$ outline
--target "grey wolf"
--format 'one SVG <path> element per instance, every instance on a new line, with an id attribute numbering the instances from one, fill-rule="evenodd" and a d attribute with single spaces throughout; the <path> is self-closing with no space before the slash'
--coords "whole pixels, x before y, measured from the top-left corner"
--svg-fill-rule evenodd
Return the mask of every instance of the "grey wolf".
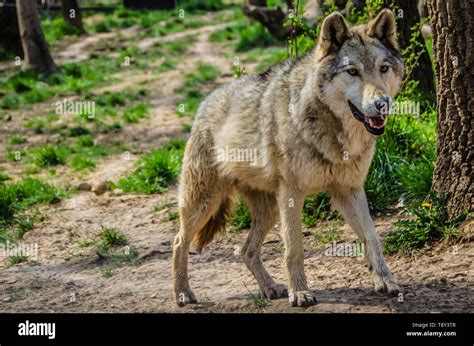
<path id="1" fill-rule="evenodd" d="M 186 146 L 179 188 L 180 214 L 180 229 L 174 240 L 173 269 L 174 293 L 177 304 L 181 306 L 198 301 L 189 286 L 187 265 L 189 247 L 193 243 L 199 252 L 219 233 L 225 232 L 225 225 L 236 199 L 240 194 L 246 201 L 251 212 L 252 224 L 242 250 L 243 261 L 254 276 L 262 293 L 270 299 L 289 296 L 291 306 L 308 306 L 316 304 L 316 298 L 308 286 L 304 270 L 304 258 L 301 213 L 305 196 L 325 191 L 330 193 L 333 207 L 339 211 L 345 220 L 364 243 L 369 270 L 373 279 L 375 291 L 393 295 L 399 293 L 399 288 L 386 264 L 369 210 L 363 185 L 374 153 L 377 138 L 384 132 L 391 101 L 398 92 L 403 74 L 403 64 L 396 37 L 396 22 L 392 12 L 384 9 L 378 16 L 365 25 L 350 28 L 341 14 L 333 13 L 324 20 L 317 45 L 309 53 L 298 59 L 286 62 L 263 73 L 245 77 L 218 88 L 203 101 L 197 112 L 189 140 Z M 275 282 L 265 268 L 259 254 L 266 235 L 279 219 L 281 223 L 281 235 L 285 246 L 284 261 L 288 274 L 288 286 Z M 256 161 L 217 159 L 229 148 L 256 152 Z"/>

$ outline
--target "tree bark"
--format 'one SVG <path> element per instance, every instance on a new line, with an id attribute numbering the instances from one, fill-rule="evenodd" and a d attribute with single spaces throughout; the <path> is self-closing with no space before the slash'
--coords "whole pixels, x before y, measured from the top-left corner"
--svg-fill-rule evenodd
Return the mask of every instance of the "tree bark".
<path id="1" fill-rule="evenodd" d="M 450 216 L 459 215 L 465 208 L 473 212 L 474 198 L 474 120 L 473 116 L 474 100 L 474 78 L 473 74 L 474 58 L 474 3 L 469 0 L 459 0 L 455 2 L 440 0 L 429 0 L 429 12 L 432 20 L 433 36 L 433 47 L 436 65 L 435 70 L 437 82 L 437 157 L 433 180 L 433 189 L 439 193 L 449 193 L 447 208 Z"/>
<path id="2" fill-rule="evenodd" d="M 0 7 L 0 22 L 2 25 L 2 30 L 0 30 L 0 47 L 8 53 L 13 55 L 22 56 L 22 48 L 18 26 L 18 22 L 15 7 L 11 6 L 15 4 L 15 0 L 9 0 L 4 4 L 8 5 Z"/>
<path id="3" fill-rule="evenodd" d="M 262 7 L 266 7 L 267 5 L 267 1 L 265 0 L 248 0 L 248 4 L 250 5 Z"/>
<path id="4" fill-rule="evenodd" d="M 83 26 L 81 12 L 77 2 L 77 0 L 61 0 L 61 5 L 62 13 L 64 20 L 72 25 L 78 29 L 81 34 L 86 34 L 85 30 Z"/>
<path id="5" fill-rule="evenodd" d="M 20 34 L 24 55 L 23 68 L 31 68 L 36 69 L 44 73 L 51 73 L 59 70 L 59 69 L 54 62 L 49 52 L 41 27 L 36 5 L 36 0 L 17 0 L 17 12 Z"/>
<path id="6" fill-rule="evenodd" d="M 419 87 L 424 96 L 431 100 L 434 100 L 435 92 L 435 86 L 434 75 L 431 61 L 424 38 L 421 34 L 418 37 L 418 43 L 415 49 L 415 55 L 421 54 L 418 59 L 416 65 L 409 76 L 405 76 L 407 79 L 419 81 Z M 410 45 L 410 39 L 412 36 L 411 28 L 420 22 L 421 18 L 418 9 L 417 1 L 411 0 L 385 0 L 385 4 L 388 8 L 393 2 L 402 12 L 400 17 L 396 12 L 397 22 L 397 30 L 399 33 L 399 44 L 402 50 Z"/>
<path id="7" fill-rule="evenodd" d="M 280 8 L 272 8 L 249 5 L 243 5 L 243 12 L 245 16 L 251 17 L 263 24 L 274 37 L 281 39 L 288 37 L 291 34 L 292 28 L 288 26 L 283 26 L 287 18 L 287 14 Z"/>

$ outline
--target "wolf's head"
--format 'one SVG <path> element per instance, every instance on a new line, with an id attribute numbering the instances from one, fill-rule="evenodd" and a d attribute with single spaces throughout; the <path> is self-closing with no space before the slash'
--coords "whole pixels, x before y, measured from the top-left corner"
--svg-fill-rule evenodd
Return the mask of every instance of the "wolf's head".
<path id="1" fill-rule="evenodd" d="M 363 124 L 368 132 L 375 135 L 383 134 L 392 101 L 399 89 L 403 73 L 403 65 L 402 58 L 398 50 L 398 45 L 396 35 L 396 23 L 393 13 L 389 10 L 384 10 L 366 25 L 349 28 L 343 16 L 338 13 L 334 13 L 327 17 L 322 24 L 320 37 L 316 50 L 318 65 L 317 81 L 318 95 L 338 117 L 353 117 Z"/>

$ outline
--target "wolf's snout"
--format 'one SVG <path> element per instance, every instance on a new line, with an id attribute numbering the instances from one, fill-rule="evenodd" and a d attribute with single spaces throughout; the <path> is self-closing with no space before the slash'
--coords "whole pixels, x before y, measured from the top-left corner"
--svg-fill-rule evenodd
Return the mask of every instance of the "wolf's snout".
<path id="1" fill-rule="evenodd" d="M 376 102 L 374 102 L 376 108 L 380 113 L 384 114 L 388 114 L 389 112 L 390 107 L 391 103 L 391 98 L 387 96 L 384 96 L 374 101 Z"/>

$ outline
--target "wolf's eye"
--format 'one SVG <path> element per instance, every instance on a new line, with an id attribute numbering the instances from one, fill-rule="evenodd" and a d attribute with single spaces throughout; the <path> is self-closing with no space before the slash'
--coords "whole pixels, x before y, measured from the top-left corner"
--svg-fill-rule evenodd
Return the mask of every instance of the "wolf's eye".
<path id="1" fill-rule="evenodd" d="M 352 76 L 356 76 L 358 75 L 358 71 L 354 68 L 350 68 L 352 69 L 348 69 L 347 72 Z"/>
<path id="2" fill-rule="evenodd" d="M 382 65 L 380 69 L 381 73 L 386 73 L 388 71 L 389 67 L 390 66 L 384 65 Z"/>

